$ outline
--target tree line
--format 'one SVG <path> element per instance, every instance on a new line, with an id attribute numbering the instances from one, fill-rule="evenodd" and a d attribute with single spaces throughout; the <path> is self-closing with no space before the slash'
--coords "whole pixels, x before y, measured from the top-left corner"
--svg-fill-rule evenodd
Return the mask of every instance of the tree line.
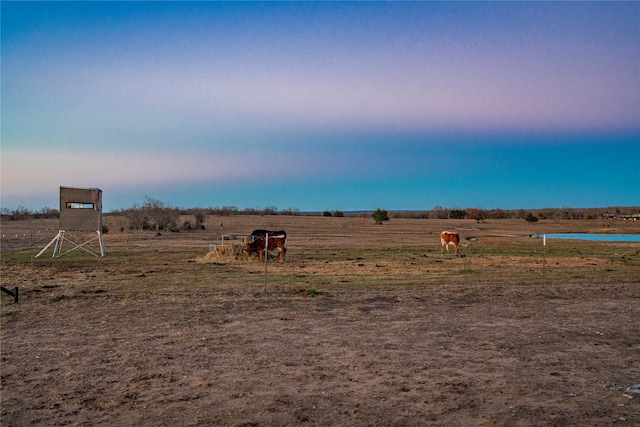
<path id="1" fill-rule="evenodd" d="M 248 208 L 240 209 L 234 206 L 183 208 L 172 207 L 161 201 L 147 196 L 142 202 L 125 209 L 113 211 L 105 215 L 120 215 L 128 219 L 131 228 L 139 230 L 188 230 L 204 228 L 204 220 L 208 216 L 261 215 L 284 215 L 288 216 L 303 215 L 313 215 L 338 217 L 351 216 L 372 216 L 377 222 L 381 209 L 369 212 L 348 212 L 326 210 L 322 212 L 301 212 L 296 208 L 289 208 L 281 210 L 274 206 L 268 206 L 264 208 Z M 555 208 L 505 210 L 501 209 L 494 209 L 447 207 L 436 205 L 433 209 L 409 211 L 384 211 L 385 221 L 394 218 L 425 219 L 472 219 L 479 222 L 495 219 L 522 219 L 530 222 L 545 219 L 590 220 L 609 218 L 613 219 L 640 213 L 640 207 L 573 208 L 569 207 Z M 50 219 L 59 217 L 59 210 L 46 207 L 36 211 L 32 211 L 20 206 L 16 209 L 2 208 L 2 220 Z M 189 216 L 195 218 L 195 222 L 185 221 L 180 224 L 180 217 Z"/>
<path id="2" fill-rule="evenodd" d="M 182 208 L 172 207 L 159 200 L 146 196 L 142 204 L 135 204 L 129 208 L 111 212 L 114 215 L 120 215 L 128 219 L 131 229 L 140 230 L 154 230 L 158 231 L 167 230 L 172 231 L 205 229 L 205 219 L 209 216 L 261 215 L 300 215 L 299 209 L 293 208 L 280 210 L 272 205 L 262 209 L 254 208 L 240 209 L 234 206 L 199 208 Z M 195 221 L 185 220 L 179 224 L 179 220 L 185 216 L 193 217 Z"/>
<path id="3" fill-rule="evenodd" d="M 553 208 L 505 210 L 501 209 L 464 208 L 447 208 L 440 206 L 435 206 L 432 210 L 422 211 L 398 211 L 390 213 L 392 217 L 401 218 L 432 219 L 472 219 L 480 222 L 492 219 L 523 219 L 531 222 L 544 219 L 589 220 L 593 220 L 607 218 L 613 219 L 640 213 L 640 207 L 617 207 L 595 208 L 573 208 L 569 207 Z"/>
<path id="4" fill-rule="evenodd" d="M 6 208 L 2 208 L 1 215 L 3 220 L 16 220 L 39 219 L 50 219 L 59 218 L 59 210 L 47 207 L 42 208 L 36 211 L 30 210 L 22 206 L 18 206 L 18 208 L 12 209 Z"/>

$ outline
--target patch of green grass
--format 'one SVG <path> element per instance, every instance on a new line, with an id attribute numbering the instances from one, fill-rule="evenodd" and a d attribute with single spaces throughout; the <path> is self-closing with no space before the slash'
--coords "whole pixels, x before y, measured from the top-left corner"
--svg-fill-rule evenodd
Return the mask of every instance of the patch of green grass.
<path id="1" fill-rule="evenodd" d="M 84 295 L 69 295 L 62 294 L 58 295 L 55 295 L 48 300 L 52 303 L 56 303 L 67 300 L 81 299 L 85 299 L 84 300 L 88 299 L 88 296 Z"/>
<path id="2" fill-rule="evenodd" d="M 315 297 L 320 295 L 324 292 L 321 292 L 315 289 L 311 288 L 307 289 L 303 288 L 299 289 L 295 289 L 291 290 L 284 291 L 290 294 L 304 296 L 311 297 Z"/>
<path id="3" fill-rule="evenodd" d="M 307 292 L 307 296 L 312 297 L 314 297 L 322 294 L 323 293 L 314 289 L 308 289 Z"/>
<path id="4" fill-rule="evenodd" d="M 58 295 L 51 297 L 49 301 L 52 303 L 56 303 L 62 301 L 66 299 L 69 299 L 69 297 L 63 294 L 59 295 Z"/>

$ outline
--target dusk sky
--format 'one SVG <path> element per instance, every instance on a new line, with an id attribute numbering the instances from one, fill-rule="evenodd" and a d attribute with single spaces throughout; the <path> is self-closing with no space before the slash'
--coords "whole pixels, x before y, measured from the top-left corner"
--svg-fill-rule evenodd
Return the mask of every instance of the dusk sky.
<path id="1" fill-rule="evenodd" d="M 434 206 L 492 208 L 640 206 L 640 2 L 24 2 L 1 1 L 1 207 L 58 208 L 59 186 L 102 188 L 105 212 L 141 204 L 147 196 L 175 207 L 293 208 L 302 211 L 345 210 L 431 210 Z"/>

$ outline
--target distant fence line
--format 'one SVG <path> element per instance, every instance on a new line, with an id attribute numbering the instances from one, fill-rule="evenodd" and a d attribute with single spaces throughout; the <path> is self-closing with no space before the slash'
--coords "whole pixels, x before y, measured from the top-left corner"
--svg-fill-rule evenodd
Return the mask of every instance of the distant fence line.
<path id="1" fill-rule="evenodd" d="M 48 228 L 46 229 L 37 229 L 25 231 L 9 231 L 7 232 L 3 231 L 1 235 L 0 248 L 13 250 L 26 249 L 40 245 L 44 245 L 50 241 L 58 232 L 58 229 Z"/>

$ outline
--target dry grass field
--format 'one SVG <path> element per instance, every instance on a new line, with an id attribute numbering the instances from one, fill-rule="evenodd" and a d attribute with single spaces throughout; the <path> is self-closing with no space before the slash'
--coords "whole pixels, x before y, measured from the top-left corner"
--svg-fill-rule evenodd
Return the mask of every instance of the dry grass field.
<path id="1" fill-rule="evenodd" d="M 79 249 L 54 260 L 51 249 L 39 258 L 34 257 L 57 233 L 57 220 L 2 222 L 1 284 L 9 290 L 19 286 L 19 305 L 3 293 L 1 308 L 1 425 L 262 426 L 319 425 L 383 426 L 462 425 L 511 426 L 640 426 L 640 244 L 547 239 L 547 247 L 529 235 L 557 232 L 640 233 L 640 221 L 498 221 L 393 219 L 382 226 L 353 217 L 287 216 L 240 216 L 207 218 L 207 230 L 175 233 L 130 232 L 121 218 L 107 216 L 106 257 L 95 257 Z M 245 234 L 256 228 L 283 229 L 288 233 L 286 261 L 280 264 L 272 257 L 265 266 L 254 257 L 208 257 L 209 244 L 221 242 L 221 234 Z M 439 232 L 446 229 L 459 232 L 465 243 L 458 256 L 440 253 Z"/>

